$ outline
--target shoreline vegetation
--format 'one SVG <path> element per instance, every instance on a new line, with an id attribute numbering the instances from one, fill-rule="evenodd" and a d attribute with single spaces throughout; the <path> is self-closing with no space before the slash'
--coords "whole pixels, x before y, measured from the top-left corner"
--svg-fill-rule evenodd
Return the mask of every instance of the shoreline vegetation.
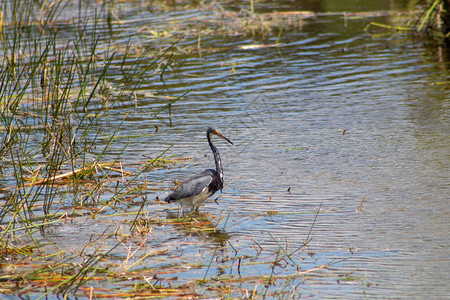
<path id="1" fill-rule="evenodd" d="M 127 143 L 115 143 L 128 137 L 119 134 L 127 121 L 127 112 L 111 125 L 111 110 L 124 103 L 130 107 L 137 105 L 136 96 L 145 80 L 164 81 L 164 76 L 182 63 L 190 53 L 204 51 L 200 40 L 209 35 L 280 36 L 285 29 L 299 29 L 308 19 L 332 15 L 342 15 L 346 18 L 362 18 L 391 15 L 390 11 L 355 13 L 318 13 L 297 11 L 285 12 L 255 13 L 254 5 L 235 11 L 227 10 L 217 2 L 190 4 L 175 3 L 184 8 L 203 10 L 206 18 L 198 22 L 197 17 L 170 24 L 168 28 L 152 29 L 144 25 L 140 29 L 152 37 L 147 45 L 136 44 L 131 37 L 126 45 L 115 45 L 113 32 L 116 26 L 124 26 L 128 21 L 121 14 L 122 1 L 100 1 L 92 6 L 80 1 L 2 1 L 0 9 L 0 98 L 0 130 L 1 136 L 0 159 L 0 294 L 41 299 L 49 296 L 94 298 L 196 296 L 207 294 L 227 296 L 238 293 L 249 298 L 286 295 L 296 292 L 289 288 L 289 282 L 304 276 L 323 278 L 330 276 L 325 270 L 340 261 L 332 261 L 304 270 L 297 257 L 309 243 L 317 216 L 322 213 L 321 208 L 305 213 L 311 216 L 310 229 L 301 246 L 287 247 L 273 237 L 274 249 L 252 240 L 254 256 L 243 255 L 228 241 L 227 218 L 204 215 L 193 215 L 183 219 L 164 215 L 167 208 L 149 216 L 144 206 L 155 200 L 147 199 L 146 191 L 153 189 L 144 174 L 158 168 L 165 168 L 190 159 L 166 157 L 166 150 L 157 157 L 144 160 L 139 164 L 123 162 L 121 156 L 127 149 Z M 152 267 L 138 265 L 146 259 L 158 257 L 169 262 L 171 257 L 164 256 L 178 243 L 172 241 L 154 249 L 147 249 L 144 244 L 167 225 L 197 235 L 217 245 L 205 252 L 210 258 L 209 265 L 160 266 Z M 99 220 L 105 222 L 114 217 L 123 217 L 123 222 L 109 221 L 111 225 L 104 232 L 95 232 L 76 245 L 57 245 L 48 238 L 54 226 L 66 226 Z M 151 95 L 159 105 L 153 112 L 156 135 L 160 113 L 166 118 L 175 103 L 187 93 L 177 96 Z M 211 266 L 225 248 L 232 249 L 235 253 L 225 261 L 232 270 L 221 277 L 208 277 Z M 253 275 L 244 269 L 259 264 L 269 265 L 270 274 Z M 179 273 L 207 268 L 203 274 L 195 273 L 195 279 L 185 283 L 178 279 Z M 178 42 L 185 35 L 198 36 L 198 43 L 190 48 L 178 46 Z M 366 288 L 371 284 L 349 273 L 338 279 L 344 282 L 356 282 Z M 155 11 L 173 10 L 173 6 L 156 1 L 148 5 Z M 411 30 L 409 26 L 390 26 L 372 22 L 370 26 L 398 30 Z M 431 20 L 434 12 L 427 12 L 424 20 Z M 267 215 L 278 215 L 278 211 L 268 211 Z M 269 289 L 278 283 L 277 292 Z M 252 47 L 269 47 L 262 43 Z M 419 28 L 427 27 L 423 20 Z M 429 6 L 435 10 L 439 4 Z M 141 20 L 129 20 L 137 24 Z M 279 268 L 287 271 L 281 274 Z"/>

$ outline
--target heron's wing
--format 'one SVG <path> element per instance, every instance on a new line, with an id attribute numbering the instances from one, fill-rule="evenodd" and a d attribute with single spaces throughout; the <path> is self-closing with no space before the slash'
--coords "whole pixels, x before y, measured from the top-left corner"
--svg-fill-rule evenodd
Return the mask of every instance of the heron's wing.
<path id="1" fill-rule="evenodd" d="M 211 183 L 213 179 L 213 175 L 210 169 L 205 171 L 188 179 L 179 185 L 171 194 L 166 197 L 165 201 L 170 202 L 179 200 L 185 198 L 194 196 L 199 194 Z"/>

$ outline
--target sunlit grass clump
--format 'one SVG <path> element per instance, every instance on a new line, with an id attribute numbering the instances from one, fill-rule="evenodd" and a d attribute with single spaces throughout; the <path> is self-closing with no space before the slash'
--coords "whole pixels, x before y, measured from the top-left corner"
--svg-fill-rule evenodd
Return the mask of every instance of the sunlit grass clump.
<path id="1" fill-rule="evenodd" d="M 115 146 L 124 149 L 111 155 L 108 150 L 115 141 L 115 137 L 120 127 L 126 120 L 126 111 L 119 118 L 122 122 L 109 122 L 111 112 L 119 103 L 135 102 L 135 93 L 142 81 L 160 75 L 159 63 L 166 51 L 149 46 L 137 50 L 130 41 L 122 52 L 117 52 L 110 30 L 110 7 L 106 5 L 89 4 L 66 1 L 14 1 L 1 1 L 0 14 L 0 165 L 1 170 L 0 195 L 0 259 L 11 262 L 10 268 L 15 269 L 14 260 L 46 253 L 39 242 L 35 240 L 35 235 L 47 225 L 70 219 L 77 214 L 80 207 L 91 204 L 105 206 L 131 192 L 129 184 L 145 168 L 134 168 L 134 172 L 126 171 L 120 160 L 120 154 L 125 150 L 126 144 Z M 66 277 L 64 272 L 60 275 L 66 278 L 59 284 L 58 292 L 67 293 L 72 287 L 71 283 L 84 276 Z M 11 273 L 11 278 L 31 278 L 35 272 L 45 274 L 50 271 L 38 267 L 38 271 L 21 273 L 16 276 Z M 83 268 L 76 267 L 76 274 L 81 274 L 95 264 L 99 258 L 94 258 Z M 156 162 L 162 164 L 157 158 L 145 165 L 150 168 Z M 21 289 L 17 282 L 11 289 Z M 110 196 L 101 198 L 106 192 Z"/>

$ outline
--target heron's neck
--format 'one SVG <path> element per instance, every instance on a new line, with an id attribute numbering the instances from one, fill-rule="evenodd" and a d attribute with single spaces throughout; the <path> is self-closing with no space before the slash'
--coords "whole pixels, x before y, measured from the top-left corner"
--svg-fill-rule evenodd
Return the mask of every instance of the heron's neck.
<path id="1" fill-rule="evenodd" d="M 222 184 L 223 184 L 223 170 L 222 163 L 218 149 L 212 143 L 210 135 L 208 133 L 207 137 L 209 145 L 214 155 L 216 170 L 217 173 Z"/>

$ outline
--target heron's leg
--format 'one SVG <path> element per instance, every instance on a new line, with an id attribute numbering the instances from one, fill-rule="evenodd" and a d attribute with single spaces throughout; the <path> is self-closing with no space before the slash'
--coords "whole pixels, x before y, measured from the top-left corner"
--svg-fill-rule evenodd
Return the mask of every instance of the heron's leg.
<path id="1" fill-rule="evenodd" d="M 194 203 L 192 207 L 191 213 L 196 212 L 197 214 L 199 210 L 199 206 L 200 206 L 198 203 Z"/>
<path id="2" fill-rule="evenodd" d="M 181 219 L 182 216 L 184 216 L 184 211 L 183 206 L 181 201 L 180 203 L 179 210 L 179 214 L 178 218 Z"/>

